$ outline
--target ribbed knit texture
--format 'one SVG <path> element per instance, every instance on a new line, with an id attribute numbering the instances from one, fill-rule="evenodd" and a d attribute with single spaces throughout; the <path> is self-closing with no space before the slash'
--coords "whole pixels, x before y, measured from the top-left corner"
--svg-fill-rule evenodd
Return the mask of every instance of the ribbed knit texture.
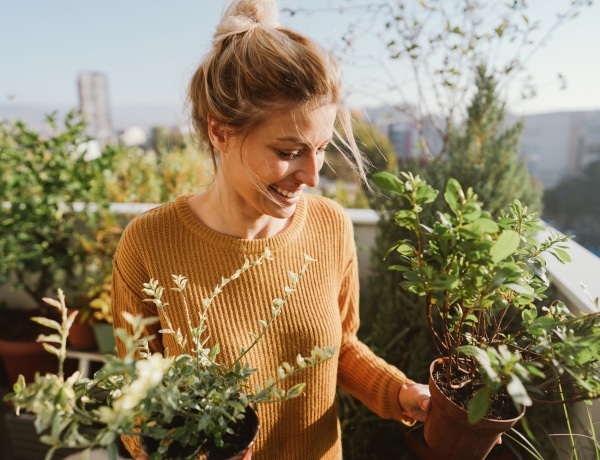
<path id="1" fill-rule="evenodd" d="M 289 385 L 306 381 L 306 389 L 300 397 L 281 403 L 259 405 L 258 412 L 261 425 L 253 456 L 256 460 L 282 460 L 341 459 L 340 429 L 335 404 L 336 383 L 355 396 L 383 418 L 401 419 L 398 394 L 406 378 L 403 373 L 378 358 L 355 337 L 359 324 L 358 303 L 359 293 L 358 270 L 352 223 L 342 207 L 330 200 L 312 195 L 302 195 L 291 223 L 283 232 L 269 239 L 246 240 L 219 234 L 200 223 L 190 211 L 185 196 L 142 214 L 133 220 L 124 232 L 114 259 L 112 298 L 115 327 L 128 328 L 121 314 L 125 311 L 150 316 L 159 316 L 154 304 L 143 302 L 142 284 L 156 278 L 164 288 L 171 288 L 171 274 L 183 274 L 189 279 L 186 291 L 189 304 L 202 306 L 202 298 L 208 298 L 223 276 L 228 277 L 243 265 L 245 259 L 254 260 L 269 246 L 274 259 L 252 269 L 227 285 L 208 311 L 211 344 L 220 343 L 219 361 L 230 363 L 234 361 L 241 346 L 252 342 L 248 331 L 260 332 L 259 319 L 269 319 L 272 299 L 282 297 L 288 281 L 288 270 L 299 272 L 306 253 L 315 259 L 280 315 L 263 340 L 247 357 L 251 365 L 259 369 L 250 382 L 264 383 L 269 376 L 275 376 L 277 368 L 284 360 L 294 364 L 297 353 L 307 355 L 315 345 L 339 346 L 339 352 L 333 359 L 290 380 Z M 177 293 L 166 289 L 162 300 L 169 302 L 169 313 L 175 327 L 185 328 L 184 310 Z M 161 337 L 150 344 L 152 350 L 162 352 L 165 346 L 175 353 L 177 349 L 171 337 L 157 333 L 165 324 L 147 332 Z M 141 453 L 138 438 L 127 438 L 126 445 L 134 457 Z M 118 344 L 119 355 L 124 353 L 122 346 Z"/>

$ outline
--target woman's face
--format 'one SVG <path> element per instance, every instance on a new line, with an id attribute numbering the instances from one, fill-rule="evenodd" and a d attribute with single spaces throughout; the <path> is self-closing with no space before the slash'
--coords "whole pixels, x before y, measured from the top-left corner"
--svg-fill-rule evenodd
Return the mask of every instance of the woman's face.
<path id="1" fill-rule="evenodd" d="M 250 131 L 245 138 L 241 135 L 230 135 L 221 150 L 221 173 L 226 185 L 225 195 L 234 200 L 245 213 L 247 218 L 259 218 L 263 215 L 279 218 L 288 218 L 293 214 L 301 193 L 305 187 L 317 187 L 319 180 L 319 173 L 324 161 L 325 149 L 332 137 L 336 111 L 334 106 L 329 105 L 305 111 L 283 110 L 275 113 L 264 123 Z"/>

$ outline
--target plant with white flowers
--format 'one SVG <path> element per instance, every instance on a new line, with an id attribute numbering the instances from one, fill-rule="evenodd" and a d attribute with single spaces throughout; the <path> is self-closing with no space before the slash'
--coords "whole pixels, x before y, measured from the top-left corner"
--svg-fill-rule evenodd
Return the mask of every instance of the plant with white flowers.
<path id="1" fill-rule="evenodd" d="M 199 325 L 193 325 L 185 293 L 187 279 L 181 275 L 173 275 L 174 291 L 182 296 L 187 317 L 187 334 L 173 327 L 168 314 L 168 303 L 163 301 L 164 288 L 155 279 L 144 284 L 143 291 L 148 297 L 145 301 L 155 303 L 164 315 L 168 326 L 161 333 L 171 334 L 179 345 L 181 354 L 172 356 L 149 352 L 148 341 L 143 335 L 145 327 L 156 322 L 159 318 L 145 318 L 125 313 L 125 318 L 132 327 L 132 335 L 117 329 L 117 337 L 124 342 L 127 352 L 122 358 L 107 355 L 106 362 L 92 379 L 80 378 L 78 372 L 66 379 L 63 371 L 66 354 L 66 338 L 77 313 L 68 315 L 62 291 L 58 290 L 58 300 L 45 298 L 45 302 L 59 310 L 62 316 L 61 323 L 44 318 L 35 319 L 58 333 L 38 338 L 49 352 L 58 356 L 60 365 L 57 374 L 37 375 L 34 382 L 27 384 L 22 377 L 15 384 L 12 392 L 5 399 L 14 403 L 17 413 L 21 408 L 35 415 L 35 426 L 43 442 L 51 446 L 46 458 L 50 459 L 57 449 L 63 447 L 89 449 L 100 446 L 105 447 L 111 459 L 117 459 L 117 438 L 123 434 L 141 434 L 151 459 L 178 458 L 192 458 L 209 449 L 225 448 L 233 432 L 232 426 L 244 420 L 247 408 L 259 403 L 281 401 L 300 395 L 304 388 L 303 382 L 286 390 L 281 387 L 282 381 L 299 372 L 317 365 L 331 358 L 337 349 L 329 347 L 315 347 L 309 356 L 298 355 L 295 365 L 282 363 L 275 376 L 269 377 L 263 386 L 257 385 L 251 392 L 247 381 L 257 370 L 244 360 L 248 353 L 261 339 L 278 316 L 313 259 L 307 256 L 299 273 L 289 272 L 289 285 L 285 287 L 284 296 L 273 300 L 269 320 L 258 320 L 260 333 L 253 333 L 250 345 L 241 349 L 239 356 L 233 364 L 218 363 L 219 344 L 207 349 L 207 313 L 212 302 L 225 286 L 248 270 L 272 258 L 267 248 L 262 256 L 252 262 L 248 261 L 229 278 L 223 278 L 210 297 L 203 300 L 202 310 L 198 311 Z M 187 353 L 188 337 L 192 338 L 191 353 Z"/>

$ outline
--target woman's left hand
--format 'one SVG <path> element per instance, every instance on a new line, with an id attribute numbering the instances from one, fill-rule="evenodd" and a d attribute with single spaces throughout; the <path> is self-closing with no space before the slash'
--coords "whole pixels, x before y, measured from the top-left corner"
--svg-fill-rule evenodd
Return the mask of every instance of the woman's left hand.
<path id="1" fill-rule="evenodd" d="M 427 417 L 430 405 L 430 393 L 427 385 L 417 383 L 412 381 L 409 381 L 403 385 L 399 394 L 399 402 L 403 410 L 403 414 L 408 422 L 413 421 L 417 421 L 424 422 Z"/>

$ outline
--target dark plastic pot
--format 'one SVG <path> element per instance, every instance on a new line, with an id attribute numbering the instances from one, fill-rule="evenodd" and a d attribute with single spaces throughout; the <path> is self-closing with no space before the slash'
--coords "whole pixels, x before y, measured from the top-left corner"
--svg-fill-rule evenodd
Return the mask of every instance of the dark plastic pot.
<path id="1" fill-rule="evenodd" d="M 243 421 L 237 428 L 233 426 L 234 435 L 228 435 L 227 442 L 231 444 L 226 450 L 220 449 L 216 449 L 210 446 L 210 442 L 204 445 L 199 453 L 198 447 L 192 448 L 180 446 L 176 440 L 170 444 L 167 454 L 167 458 L 198 458 L 202 459 L 207 458 L 211 460 L 251 460 L 252 456 L 253 447 L 257 437 L 260 425 L 256 412 L 251 407 L 247 407 Z M 157 450 L 160 440 L 148 438 L 142 435 L 142 446 L 145 452 L 149 453 Z M 174 418 L 174 426 L 177 426 L 176 420 Z"/>
<path id="2" fill-rule="evenodd" d="M 506 420 L 494 420 L 485 418 L 473 425 L 468 422 L 468 412 L 446 397 L 438 387 L 433 376 L 433 371 L 438 364 L 443 364 L 444 360 L 440 358 L 431 364 L 430 369 L 429 387 L 431 394 L 431 408 L 424 426 L 424 437 L 427 444 L 436 455 L 445 460 L 482 460 L 486 458 L 502 434 L 511 429 L 524 414 L 524 409 L 518 417 Z"/>

